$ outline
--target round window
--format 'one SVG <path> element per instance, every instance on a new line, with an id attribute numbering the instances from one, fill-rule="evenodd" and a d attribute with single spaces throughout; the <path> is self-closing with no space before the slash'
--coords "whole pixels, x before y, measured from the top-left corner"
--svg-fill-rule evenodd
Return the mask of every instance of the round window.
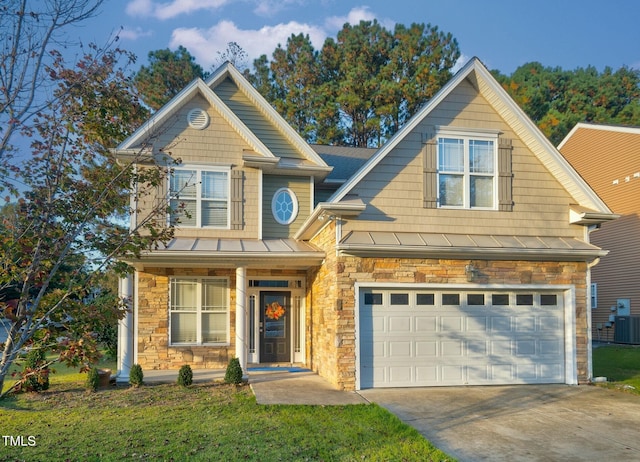
<path id="1" fill-rule="evenodd" d="M 280 224 L 287 225 L 292 223 L 296 219 L 298 212 L 298 203 L 297 198 L 294 192 L 287 188 L 281 188 L 275 192 L 271 204 L 273 217 Z"/>

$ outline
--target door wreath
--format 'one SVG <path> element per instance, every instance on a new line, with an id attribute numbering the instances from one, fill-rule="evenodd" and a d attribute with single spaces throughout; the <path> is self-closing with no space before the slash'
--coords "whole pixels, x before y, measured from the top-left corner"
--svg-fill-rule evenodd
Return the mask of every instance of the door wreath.
<path id="1" fill-rule="evenodd" d="M 265 313 L 266 317 L 273 320 L 277 320 L 285 314 L 285 309 L 276 301 L 266 305 Z"/>

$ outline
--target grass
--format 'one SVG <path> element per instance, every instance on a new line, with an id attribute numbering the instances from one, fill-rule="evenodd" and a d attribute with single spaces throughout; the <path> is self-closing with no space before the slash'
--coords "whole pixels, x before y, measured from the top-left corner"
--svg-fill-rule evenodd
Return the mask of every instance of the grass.
<path id="1" fill-rule="evenodd" d="M 606 346 L 601 346 L 593 350 L 593 367 L 594 377 L 602 376 L 607 377 L 608 382 L 602 386 L 621 389 L 636 394 L 640 394 L 640 347 L 636 346 L 610 345 Z"/>
<path id="2" fill-rule="evenodd" d="M 61 371 L 51 377 L 51 387 L 47 392 L 15 395 L 0 402 L 0 418 L 3 423 L 2 435 L 23 436 L 24 447 L 7 445 L 0 439 L 0 460 L 57 461 L 183 460 L 222 461 L 236 460 L 261 461 L 448 461 L 454 460 L 435 448 L 416 431 L 382 408 L 376 405 L 329 406 L 272 406 L 258 405 L 249 387 L 216 383 L 198 384 L 184 389 L 176 384 L 146 385 L 139 388 L 113 387 L 93 393 L 84 391 L 84 374 L 74 378 L 75 371 Z"/>

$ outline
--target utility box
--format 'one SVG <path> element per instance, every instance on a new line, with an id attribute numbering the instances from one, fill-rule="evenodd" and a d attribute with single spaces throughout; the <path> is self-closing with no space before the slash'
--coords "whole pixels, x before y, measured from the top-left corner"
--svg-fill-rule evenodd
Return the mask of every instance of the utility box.
<path id="1" fill-rule="evenodd" d="M 615 316 L 614 343 L 640 344 L 640 317 L 636 316 Z"/>

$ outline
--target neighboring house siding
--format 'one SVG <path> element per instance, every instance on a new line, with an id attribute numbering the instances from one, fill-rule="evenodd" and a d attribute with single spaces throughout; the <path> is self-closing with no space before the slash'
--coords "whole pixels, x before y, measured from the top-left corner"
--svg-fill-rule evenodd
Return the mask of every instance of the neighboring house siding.
<path id="1" fill-rule="evenodd" d="M 304 222 L 311 212 L 311 192 L 312 184 L 309 177 L 302 177 L 283 175 L 263 175 L 263 238 L 285 238 L 292 237 L 299 228 Z M 283 225 L 278 223 L 274 218 L 272 214 L 271 202 L 275 192 L 281 188 L 289 188 L 296 194 L 298 202 L 298 211 L 297 218 L 289 225 Z"/>
<path id="2" fill-rule="evenodd" d="M 616 306 L 618 299 L 631 299 L 631 316 L 640 316 L 640 274 L 637 268 L 640 261 L 640 129 L 623 127 L 591 125 L 580 126 L 561 144 L 560 151 L 578 172 L 604 201 L 613 212 L 622 215 L 618 219 L 603 224 L 600 229 L 591 233 L 591 243 L 610 251 L 592 270 L 592 282 L 597 284 L 597 308 L 592 310 L 593 338 L 613 340 L 613 330 L 604 327 L 612 314 L 617 314 L 610 308 Z"/>
<path id="3" fill-rule="evenodd" d="M 213 89 L 215 92 L 225 103 L 242 121 L 271 151 L 275 156 L 297 159 L 305 158 L 292 145 L 282 133 L 276 127 L 239 89 L 230 79 L 226 79 Z"/>
<path id="4" fill-rule="evenodd" d="M 367 230 L 392 231 L 461 233 L 558 236 L 583 238 L 583 227 L 568 225 L 568 205 L 573 202 L 570 196 L 538 160 L 515 135 L 481 95 L 469 83 L 461 85 L 410 134 L 369 173 L 366 183 L 362 182 L 351 191 L 369 205 L 357 221 L 349 222 L 344 230 Z M 440 209 L 424 209 L 423 204 L 423 148 L 426 137 L 437 126 L 451 126 L 466 128 L 481 128 L 502 131 L 501 137 L 512 139 L 514 147 L 512 159 L 514 207 L 512 212 Z"/>

